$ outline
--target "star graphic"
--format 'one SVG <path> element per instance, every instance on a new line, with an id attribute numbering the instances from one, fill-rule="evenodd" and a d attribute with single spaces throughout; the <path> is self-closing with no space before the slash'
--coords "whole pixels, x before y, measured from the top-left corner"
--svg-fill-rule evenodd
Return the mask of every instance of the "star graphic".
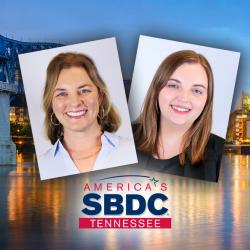
<path id="1" fill-rule="evenodd" d="M 156 186 L 156 183 L 160 181 L 158 179 L 157 181 L 154 177 L 148 180 L 153 181 L 155 186 Z"/>

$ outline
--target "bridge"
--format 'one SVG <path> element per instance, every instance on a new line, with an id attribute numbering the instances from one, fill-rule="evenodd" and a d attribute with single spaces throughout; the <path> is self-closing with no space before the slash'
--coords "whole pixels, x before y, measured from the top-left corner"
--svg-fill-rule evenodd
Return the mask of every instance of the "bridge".
<path id="1" fill-rule="evenodd" d="M 10 99 L 14 100 L 18 94 L 19 95 L 24 96 L 24 89 L 23 84 L 18 57 L 18 53 L 19 54 L 52 48 L 62 46 L 62 44 L 52 43 L 25 42 L 15 40 L 0 35 L 0 165 L 16 165 L 16 147 L 11 138 L 10 133 L 9 111 L 10 109 Z"/>

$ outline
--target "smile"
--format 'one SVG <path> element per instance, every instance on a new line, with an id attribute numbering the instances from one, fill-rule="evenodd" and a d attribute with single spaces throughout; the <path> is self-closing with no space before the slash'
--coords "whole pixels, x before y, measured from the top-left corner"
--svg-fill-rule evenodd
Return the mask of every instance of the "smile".
<path id="1" fill-rule="evenodd" d="M 192 110 L 189 108 L 184 107 L 175 105 L 170 105 L 173 110 L 178 113 L 186 113 L 190 111 Z"/>
<path id="2" fill-rule="evenodd" d="M 86 115 L 87 111 L 88 110 L 81 110 L 79 111 L 72 111 L 66 112 L 66 115 L 72 118 L 78 118 Z"/>

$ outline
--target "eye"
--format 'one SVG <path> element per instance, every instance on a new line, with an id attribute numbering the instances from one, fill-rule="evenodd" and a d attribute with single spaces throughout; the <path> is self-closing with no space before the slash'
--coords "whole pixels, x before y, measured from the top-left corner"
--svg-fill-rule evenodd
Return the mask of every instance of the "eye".
<path id="1" fill-rule="evenodd" d="M 193 89 L 192 88 L 192 92 L 195 94 L 202 95 L 203 94 L 203 90 L 199 89 L 195 89 L 197 88 Z"/>
<path id="2" fill-rule="evenodd" d="M 56 97 L 64 97 L 68 95 L 67 92 L 58 92 L 60 93 L 56 93 Z"/>
<path id="3" fill-rule="evenodd" d="M 167 83 L 167 85 L 168 88 L 178 89 L 179 88 L 179 84 L 171 82 Z"/>
<path id="4" fill-rule="evenodd" d="M 79 94 L 82 95 L 88 94 L 88 93 L 92 92 L 92 90 L 88 88 L 83 88 L 79 90 Z"/>

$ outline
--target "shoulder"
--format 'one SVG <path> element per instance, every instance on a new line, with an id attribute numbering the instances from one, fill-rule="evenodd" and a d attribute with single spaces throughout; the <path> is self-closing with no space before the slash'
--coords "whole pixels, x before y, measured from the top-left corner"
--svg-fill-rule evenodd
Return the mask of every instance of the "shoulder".
<path id="1" fill-rule="evenodd" d="M 65 163 L 65 159 L 62 154 L 61 149 L 57 148 L 59 147 L 58 143 L 55 143 L 54 145 L 49 148 L 49 149 L 39 156 L 38 157 L 38 163 L 39 171 L 41 179 L 42 180 L 59 177 L 75 173 L 74 168 L 72 171 L 72 168 Z"/>
<path id="2" fill-rule="evenodd" d="M 134 133 L 140 126 L 140 124 L 138 123 L 132 123 L 132 129 Z"/>
<path id="3" fill-rule="evenodd" d="M 46 151 L 42 154 L 38 156 L 38 164 L 40 176 L 42 180 L 50 178 L 49 175 L 51 171 L 52 166 L 55 164 L 54 153 L 54 146 L 52 146 Z"/>
<path id="4" fill-rule="evenodd" d="M 210 134 L 209 140 L 207 145 L 207 149 L 208 151 L 212 151 L 217 154 L 222 154 L 224 149 L 225 139 L 223 139 L 223 138 L 219 136 L 214 134 Z"/>
<path id="5" fill-rule="evenodd" d="M 135 138 L 140 137 L 141 136 L 143 127 L 141 123 L 136 122 L 132 124 L 132 130 Z"/>
<path id="6" fill-rule="evenodd" d="M 108 153 L 107 156 L 107 160 L 113 162 L 122 162 L 128 164 L 136 163 L 137 161 L 136 149 L 135 148 L 134 140 L 131 138 L 124 137 L 113 133 L 107 132 L 105 130 L 104 134 L 105 138 L 105 143 L 103 143 L 103 146 Z M 121 164 L 124 165 L 126 164 Z"/>
<path id="7" fill-rule="evenodd" d="M 220 169 L 221 162 L 224 150 L 224 147 L 225 139 L 217 135 L 213 134 L 211 134 L 206 148 L 204 162 L 201 164 L 204 168 L 204 179 L 210 181 L 215 181 L 217 182 L 219 177 Z"/>
<path id="8" fill-rule="evenodd" d="M 144 164 L 150 160 L 151 159 L 153 159 L 153 156 L 151 154 L 143 152 L 143 151 L 136 149 L 136 151 L 138 158 L 138 163 L 143 165 Z"/>
<path id="9" fill-rule="evenodd" d="M 225 139 L 217 135 L 211 133 L 210 136 L 209 140 L 213 141 L 217 143 L 224 143 L 225 141 Z"/>
<path id="10" fill-rule="evenodd" d="M 113 133 L 107 132 L 105 130 L 104 135 L 109 143 L 115 148 L 120 148 L 128 146 L 134 145 L 134 142 L 132 138 L 127 138 Z"/>
<path id="11" fill-rule="evenodd" d="M 54 151 L 54 146 L 51 146 L 50 148 L 43 153 L 38 156 L 41 161 L 45 161 L 53 159 Z"/>

